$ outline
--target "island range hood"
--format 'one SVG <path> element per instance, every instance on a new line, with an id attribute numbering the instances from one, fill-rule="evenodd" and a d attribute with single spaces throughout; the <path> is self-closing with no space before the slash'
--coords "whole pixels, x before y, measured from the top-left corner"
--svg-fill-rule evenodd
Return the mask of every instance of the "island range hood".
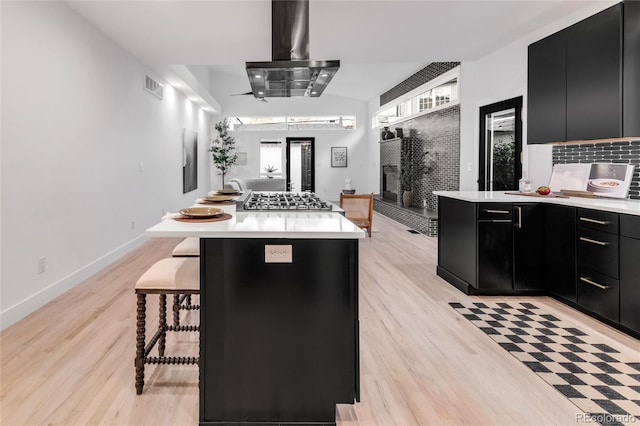
<path id="1" fill-rule="evenodd" d="M 253 96 L 257 98 L 303 96 L 316 97 L 320 96 L 341 65 L 339 60 L 309 60 L 309 0 L 272 0 L 272 62 L 246 62 L 246 70 L 250 83 Z"/>

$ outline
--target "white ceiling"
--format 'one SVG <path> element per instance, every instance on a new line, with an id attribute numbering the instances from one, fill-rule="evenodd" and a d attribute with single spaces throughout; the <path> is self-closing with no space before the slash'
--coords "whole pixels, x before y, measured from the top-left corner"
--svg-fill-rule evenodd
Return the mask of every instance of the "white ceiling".
<path id="1" fill-rule="evenodd" d="M 435 61 L 472 61 L 569 14 L 592 5 L 599 1 L 565 0 L 440 1 L 418 0 L 310 0 L 310 58 L 318 60 L 340 59 L 342 66 L 324 93 L 363 100 L 374 98 L 424 66 Z M 209 65 L 214 72 L 244 75 L 244 62 L 271 60 L 271 0 L 222 0 L 112 1 L 70 1 L 69 5 L 113 40 L 151 66 L 185 65 Z M 230 93 L 250 91 L 248 81 L 243 86 L 229 88 Z"/>

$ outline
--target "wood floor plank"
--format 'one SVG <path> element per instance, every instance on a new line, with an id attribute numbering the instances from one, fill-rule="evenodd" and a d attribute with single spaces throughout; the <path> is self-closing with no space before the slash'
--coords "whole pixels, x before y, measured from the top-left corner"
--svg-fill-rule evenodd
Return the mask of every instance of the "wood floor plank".
<path id="1" fill-rule="evenodd" d="M 575 424 L 579 409 L 449 306 L 449 302 L 475 300 L 510 300 L 529 301 L 640 361 L 640 342 L 547 297 L 489 298 L 467 296 L 436 276 L 437 238 L 407 232 L 407 227 L 375 213 L 373 237 L 360 241 L 360 319 L 361 403 L 337 406 L 337 420 L 340 425 L 506 425 Z M 0 425 L 185 425 L 198 423 L 198 372 L 195 366 L 147 366 L 144 394 L 135 396 L 134 373 L 136 305 L 133 290 L 137 278 L 156 260 L 169 256 L 179 239 L 151 240 L 29 316 L 0 333 Z M 197 334 L 182 333 L 168 337 L 168 347 L 197 354 Z M 154 325 L 157 299 L 150 297 L 147 303 L 151 310 L 149 329 Z"/>

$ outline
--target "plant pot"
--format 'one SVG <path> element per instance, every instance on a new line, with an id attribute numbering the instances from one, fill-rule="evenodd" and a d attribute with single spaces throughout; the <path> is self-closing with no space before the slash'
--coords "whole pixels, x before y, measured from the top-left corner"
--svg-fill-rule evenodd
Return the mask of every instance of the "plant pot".
<path id="1" fill-rule="evenodd" d="M 409 207 L 412 205 L 413 199 L 413 195 L 412 191 L 404 191 L 402 195 L 402 198 L 403 204 L 405 207 Z"/>

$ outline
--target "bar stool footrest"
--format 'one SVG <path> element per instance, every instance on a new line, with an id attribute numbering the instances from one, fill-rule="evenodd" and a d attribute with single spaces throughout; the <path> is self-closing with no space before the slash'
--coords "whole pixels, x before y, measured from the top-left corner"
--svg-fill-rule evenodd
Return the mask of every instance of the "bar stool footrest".
<path id="1" fill-rule="evenodd" d="M 144 359 L 145 364 L 199 364 L 199 357 L 170 357 L 164 356 L 162 357 L 148 357 Z"/>

